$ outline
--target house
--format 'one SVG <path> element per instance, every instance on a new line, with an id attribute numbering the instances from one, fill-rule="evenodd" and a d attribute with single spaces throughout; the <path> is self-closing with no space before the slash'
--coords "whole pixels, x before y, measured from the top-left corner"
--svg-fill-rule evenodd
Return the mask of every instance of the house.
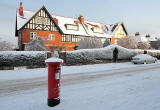
<path id="1" fill-rule="evenodd" d="M 47 9 L 43 6 L 36 12 L 28 10 L 23 10 L 22 2 L 20 2 L 20 5 L 19 10 L 16 14 L 16 23 L 15 34 L 17 38 L 18 36 L 18 44 L 19 50 L 25 50 L 25 44 L 26 44 L 37 38 L 37 36 L 41 37 L 46 40 L 45 45 L 45 46 L 51 50 L 49 51 L 69 51 L 74 50 L 77 46 L 79 41 L 84 38 L 87 37 L 96 37 L 100 39 L 103 43 L 106 39 L 109 39 L 113 45 L 120 38 L 125 36 L 128 35 L 128 34 L 124 26 L 123 22 L 117 23 L 113 25 L 107 25 L 103 23 L 93 22 L 92 22 L 85 20 L 83 16 L 81 15 L 77 18 L 72 18 L 60 16 L 52 14 L 49 13 Z"/>
<path id="2" fill-rule="evenodd" d="M 149 34 L 145 35 L 141 35 L 138 31 L 137 33 L 136 31 L 135 36 L 138 40 L 138 42 L 146 42 L 150 41 L 148 42 L 157 41 L 157 38 L 155 37 L 150 36 Z"/>
<path id="3" fill-rule="evenodd" d="M 121 38 L 125 37 L 129 35 L 127 31 L 123 22 L 119 22 L 114 24 L 109 25 L 105 25 L 107 29 L 106 33 L 110 36 L 111 40 L 110 38 L 111 44 L 117 44 L 117 41 Z"/>
<path id="4" fill-rule="evenodd" d="M 139 34 L 141 33 L 137 32 L 136 31 L 135 36 L 138 40 L 138 42 L 150 42 L 151 49 L 160 49 L 160 42 L 157 37 L 153 37 L 150 35 L 149 34 L 145 35 L 141 35 Z"/>

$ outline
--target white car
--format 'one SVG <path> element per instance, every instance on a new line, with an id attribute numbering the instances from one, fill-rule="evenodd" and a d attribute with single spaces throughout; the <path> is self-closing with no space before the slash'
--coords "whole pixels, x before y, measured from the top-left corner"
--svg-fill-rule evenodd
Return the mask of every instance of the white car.
<path id="1" fill-rule="evenodd" d="M 150 56 L 152 55 L 144 54 L 138 54 L 140 55 L 136 55 L 135 57 L 132 57 L 132 62 L 135 64 L 142 64 L 155 63 L 157 60 L 157 58 Z"/>

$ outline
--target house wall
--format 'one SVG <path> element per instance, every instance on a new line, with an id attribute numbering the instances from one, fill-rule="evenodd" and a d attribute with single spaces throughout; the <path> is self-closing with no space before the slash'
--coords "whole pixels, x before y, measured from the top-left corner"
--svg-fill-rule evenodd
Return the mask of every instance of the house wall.
<path id="1" fill-rule="evenodd" d="M 126 34 L 122 26 L 121 24 L 113 35 L 113 38 L 121 38 L 126 36 Z"/>
<path id="2" fill-rule="evenodd" d="M 113 35 L 111 39 L 111 44 L 117 44 L 117 43 L 119 39 L 127 36 L 126 33 L 123 28 L 121 24 Z"/>
<path id="3" fill-rule="evenodd" d="M 54 48 L 58 46 L 58 51 L 61 51 L 65 49 L 63 48 L 65 47 L 66 49 L 65 50 L 68 51 L 74 50 L 74 49 L 77 44 L 78 43 L 66 42 L 62 42 L 62 35 L 58 32 L 47 31 L 33 30 L 24 29 L 21 31 L 22 33 L 21 37 L 22 36 L 21 42 L 22 46 L 24 43 L 28 43 L 33 39 L 30 39 L 30 32 L 36 32 L 38 37 L 41 37 L 47 39 L 45 43 L 46 46 L 52 51 L 53 51 L 56 49 Z M 49 40 L 49 34 L 54 34 L 55 36 L 55 40 Z"/>
<path id="4" fill-rule="evenodd" d="M 119 39 L 120 38 L 111 38 L 111 44 L 117 44 L 117 43 Z"/>

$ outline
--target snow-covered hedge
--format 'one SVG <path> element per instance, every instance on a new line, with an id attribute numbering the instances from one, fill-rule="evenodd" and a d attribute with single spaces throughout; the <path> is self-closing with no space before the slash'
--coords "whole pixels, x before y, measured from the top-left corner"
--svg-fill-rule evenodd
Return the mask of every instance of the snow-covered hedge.
<path id="1" fill-rule="evenodd" d="M 95 63 L 99 63 L 103 62 L 107 60 L 112 60 L 113 58 L 113 52 L 116 47 L 118 50 L 118 59 L 121 60 L 127 60 L 136 55 L 138 50 L 136 51 L 128 49 L 115 45 L 111 45 L 104 48 L 90 49 L 84 49 L 73 51 L 68 51 L 66 52 L 65 63 L 68 64 L 82 64 Z"/>
<path id="2" fill-rule="evenodd" d="M 5 66 L 15 66 L 13 67 L 20 66 L 36 66 L 34 65 L 44 66 L 45 64 L 45 60 L 47 57 L 47 52 L 43 51 L 0 51 L 0 67 Z"/>
<path id="3" fill-rule="evenodd" d="M 113 57 L 113 52 L 116 47 L 118 50 L 118 60 L 131 60 L 131 58 L 138 54 L 144 54 L 144 51 L 146 51 L 148 55 L 149 54 L 160 59 L 160 50 L 149 50 L 133 49 L 127 49 L 117 45 L 110 45 L 104 48 L 90 49 L 84 49 L 73 51 L 62 52 L 60 56 L 62 56 L 62 60 L 63 58 L 65 62 L 67 65 L 84 64 L 97 63 L 99 63 L 105 62 L 112 61 Z"/>
<path id="4" fill-rule="evenodd" d="M 147 50 L 147 54 L 151 54 L 150 55 L 159 59 L 160 59 L 160 50 Z"/>

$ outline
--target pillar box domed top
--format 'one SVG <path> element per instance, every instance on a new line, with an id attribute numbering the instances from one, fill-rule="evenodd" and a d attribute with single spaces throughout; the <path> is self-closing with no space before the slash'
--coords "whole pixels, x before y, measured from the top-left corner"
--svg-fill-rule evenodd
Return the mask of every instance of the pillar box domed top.
<path id="1" fill-rule="evenodd" d="M 50 59 L 46 59 L 45 62 L 45 63 L 56 62 L 63 63 L 63 60 L 58 58 L 48 58 Z"/>

